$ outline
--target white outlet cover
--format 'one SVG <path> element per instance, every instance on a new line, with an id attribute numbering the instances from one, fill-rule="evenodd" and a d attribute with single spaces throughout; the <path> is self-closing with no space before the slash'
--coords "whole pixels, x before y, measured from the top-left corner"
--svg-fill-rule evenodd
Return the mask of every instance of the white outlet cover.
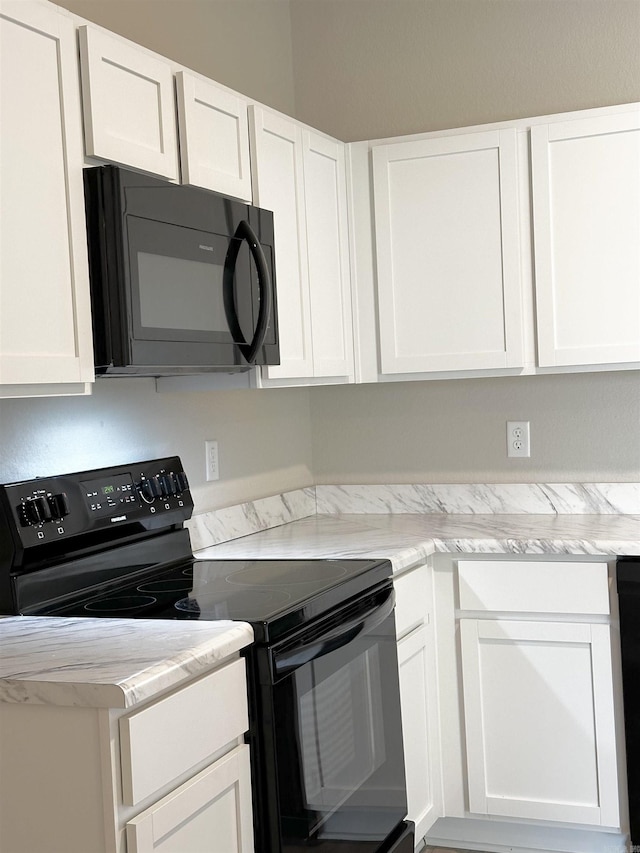
<path id="1" fill-rule="evenodd" d="M 218 442 L 215 440 L 205 440 L 205 466 L 206 480 L 209 482 L 219 480 Z"/>
<path id="2" fill-rule="evenodd" d="M 530 458 L 530 422 L 526 421 L 520 422 L 507 422 L 507 456 L 511 458 Z"/>

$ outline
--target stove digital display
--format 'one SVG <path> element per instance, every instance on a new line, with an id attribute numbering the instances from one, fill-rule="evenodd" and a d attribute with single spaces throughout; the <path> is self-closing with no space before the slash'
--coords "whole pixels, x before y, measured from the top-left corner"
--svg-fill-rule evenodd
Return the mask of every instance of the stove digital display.
<path id="1" fill-rule="evenodd" d="M 80 483 L 87 508 L 92 515 L 107 516 L 115 512 L 119 513 L 129 508 L 131 504 L 138 505 L 139 499 L 130 474 L 122 474 L 115 477 L 85 481 Z"/>

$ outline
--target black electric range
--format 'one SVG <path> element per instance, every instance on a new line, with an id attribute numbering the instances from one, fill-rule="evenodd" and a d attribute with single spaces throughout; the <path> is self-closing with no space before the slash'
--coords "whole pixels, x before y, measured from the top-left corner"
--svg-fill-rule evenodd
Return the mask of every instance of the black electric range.
<path id="1" fill-rule="evenodd" d="M 199 560 L 194 557 L 185 523 L 194 509 L 188 482 L 178 456 L 121 466 L 0 485 L 0 613 L 84 617 L 247 621 L 253 627 L 255 642 L 245 653 L 248 680 L 250 728 L 246 738 L 251 748 L 255 840 L 257 853 L 294 853 L 312 844 L 321 853 L 336 853 L 348 844 L 352 853 L 413 853 L 413 825 L 405 819 L 407 814 L 391 566 L 387 560 Z"/>

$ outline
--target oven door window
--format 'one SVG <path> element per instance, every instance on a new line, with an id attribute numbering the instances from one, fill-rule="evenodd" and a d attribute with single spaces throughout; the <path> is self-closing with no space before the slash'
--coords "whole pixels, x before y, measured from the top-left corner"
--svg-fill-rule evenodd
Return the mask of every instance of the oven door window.
<path id="1" fill-rule="evenodd" d="M 298 851 L 311 842 L 321 851 L 342 850 L 347 840 L 358 850 L 376 849 L 375 844 L 386 837 L 406 814 L 406 801 L 394 622 L 391 616 L 371 634 L 352 639 L 344 646 L 303 665 L 274 687 L 280 817 L 284 851 Z"/>
<path id="2" fill-rule="evenodd" d="M 143 340 L 198 341 L 218 343 L 241 343 L 252 338 L 254 330 L 254 295 L 249 251 L 246 244 L 240 246 L 235 266 L 235 276 L 225 275 L 225 264 L 230 243 L 234 238 L 135 217 L 127 216 L 133 328 L 134 338 Z"/>

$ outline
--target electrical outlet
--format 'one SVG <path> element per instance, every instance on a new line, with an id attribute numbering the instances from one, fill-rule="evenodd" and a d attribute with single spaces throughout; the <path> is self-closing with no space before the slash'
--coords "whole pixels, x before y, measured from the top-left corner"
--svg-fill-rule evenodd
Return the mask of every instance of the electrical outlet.
<path id="1" fill-rule="evenodd" d="M 515 457 L 517 458 L 530 457 L 530 423 L 528 422 L 507 422 L 507 453 L 508 457 Z"/>
<path id="2" fill-rule="evenodd" d="M 219 479 L 219 469 L 218 446 L 218 442 L 215 440 L 206 440 L 205 443 L 206 465 L 206 481 L 215 481 Z"/>

